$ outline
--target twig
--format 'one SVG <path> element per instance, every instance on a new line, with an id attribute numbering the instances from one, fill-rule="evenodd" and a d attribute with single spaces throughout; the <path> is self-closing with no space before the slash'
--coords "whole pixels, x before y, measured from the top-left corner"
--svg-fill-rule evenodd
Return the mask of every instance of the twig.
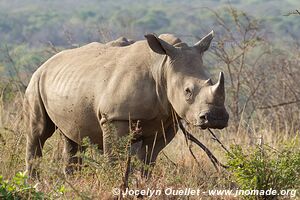
<path id="1" fill-rule="evenodd" d="M 14 72 L 13 72 L 10 70 L 9 69 L 10 78 L 13 82 L 14 83 L 15 83 L 17 87 L 21 87 L 20 88 L 23 93 L 27 87 L 25 83 L 24 84 L 20 76 L 20 72 L 16 65 L 15 61 L 10 53 L 9 49 L 7 45 L 4 46 L 5 49 L 3 50 L 1 50 L 5 55 L 6 62 L 11 64 L 11 68 L 12 68 Z M 16 75 L 13 75 L 14 74 Z"/>
<path id="2" fill-rule="evenodd" d="M 192 150 L 192 146 L 188 144 L 188 140 L 187 139 L 189 139 L 187 135 L 186 137 L 186 143 L 188 147 L 189 151 L 191 154 L 193 158 L 196 162 L 199 167 L 200 165 L 200 164 L 195 155 L 193 151 Z"/>
<path id="3" fill-rule="evenodd" d="M 5 131 L 11 132 L 12 133 L 16 133 L 13 129 L 6 127 L 1 128 Z"/>
<path id="4" fill-rule="evenodd" d="M 123 179 L 123 182 L 120 188 L 120 191 L 123 191 L 121 192 L 120 193 L 118 199 L 123 199 L 123 193 L 124 191 L 125 193 L 125 189 L 128 188 L 128 181 L 130 172 L 131 158 L 131 153 L 129 149 L 127 153 L 126 167 Z"/>
<path id="5" fill-rule="evenodd" d="M 3 143 L 1 144 L 6 145 L 6 142 L 4 138 L 0 132 L 0 143 Z"/>
<path id="6" fill-rule="evenodd" d="M 131 153 L 132 143 L 137 140 L 137 137 L 142 134 L 141 133 L 142 130 L 140 124 L 141 123 L 139 119 L 136 123 L 137 124 L 133 124 L 131 123 L 130 114 L 129 117 L 129 126 L 132 136 L 129 141 L 127 145 L 127 155 L 126 166 L 123 179 L 123 182 L 120 187 L 120 191 L 122 191 L 119 196 L 118 199 L 123 199 L 123 197 L 122 195 L 126 188 L 128 188 L 128 183 L 130 171 L 131 165 Z"/>
<path id="7" fill-rule="evenodd" d="M 50 40 L 49 42 L 48 40 L 48 44 L 53 52 L 56 53 L 57 53 L 60 51 L 58 50 L 57 49 Z"/>
<path id="8" fill-rule="evenodd" d="M 267 109 L 279 107 L 284 106 L 291 104 L 292 104 L 300 102 L 300 100 L 297 100 L 293 101 L 285 102 L 273 105 L 258 107 L 256 108 L 258 109 Z"/>
<path id="9" fill-rule="evenodd" d="M 159 133 L 156 132 L 153 143 L 150 156 L 149 164 L 151 165 L 152 163 L 152 161 L 154 150 L 156 144 L 157 138 L 157 134 Z M 148 180 L 150 174 L 150 170 L 147 170 L 147 175 L 146 176 Z"/>
<path id="10" fill-rule="evenodd" d="M 297 9 L 294 11 L 292 11 L 288 13 L 283 15 L 284 16 L 297 15 L 297 14 L 300 15 L 300 11 Z"/>
<path id="11" fill-rule="evenodd" d="M 212 130 L 208 128 L 208 130 L 211 134 L 212 135 L 214 140 L 218 142 L 225 151 L 230 155 L 231 155 L 231 153 L 223 144 L 212 131 Z"/>
<path id="12" fill-rule="evenodd" d="M 168 160 L 176 167 L 177 167 L 177 164 L 170 159 L 165 153 L 163 150 L 162 153 L 166 158 Z"/>
<path id="13" fill-rule="evenodd" d="M 73 184 L 69 181 L 68 180 L 65 175 L 60 172 L 56 169 L 53 169 L 53 170 L 58 177 L 59 177 L 70 186 L 70 187 L 80 199 L 88 200 L 92 199 L 91 198 L 82 193 L 78 190 L 77 190 Z"/>
<path id="14" fill-rule="evenodd" d="M 228 166 L 226 166 L 220 162 L 218 160 L 209 149 L 196 138 L 190 133 L 185 129 L 180 120 L 178 120 L 179 127 L 182 131 L 185 136 L 190 140 L 198 145 L 200 148 L 204 150 L 204 151 L 207 155 L 213 164 L 215 168 L 219 173 L 220 171 L 220 166 L 224 168 L 228 168 Z"/>
<path id="15" fill-rule="evenodd" d="M 179 126 L 183 133 L 185 137 L 186 144 L 189 150 L 189 151 L 191 154 L 193 158 L 199 167 L 200 165 L 200 164 L 197 159 L 193 151 L 192 150 L 191 144 L 190 146 L 188 141 L 189 139 L 187 132 L 182 124 L 180 120 L 179 121 L 176 114 L 176 120 L 179 125 Z"/>
<path id="16" fill-rule="evenodd" d="M 260 86 L 263 81 L 263 79 L 261 79 L 258 83 L 257 85 L 248 96 L 243 107 L 245 108 L 240 110 L 242 111 L 239 112 L 239 115 L 243 114 L 241 113 L 244 112 L 245 109 L 251 99 L 255 94 L 258 90 Z"/>

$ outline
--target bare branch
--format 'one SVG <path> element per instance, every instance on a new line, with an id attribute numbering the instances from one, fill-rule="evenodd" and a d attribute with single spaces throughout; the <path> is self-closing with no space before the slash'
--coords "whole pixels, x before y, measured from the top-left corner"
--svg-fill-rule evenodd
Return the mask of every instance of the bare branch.
<path id="1" fill-rule="evenodd" d="M 300 15 L 300 12 L 297 8 L 295 11 L 287 12 L 289 13 L 282 15 L 285 16 L 296 15 Z"/>
<path id="2" fill-rule="evenodd" d="M 190 133 L 185 129 L 181 121 L 180 120 L 178 121 L 179 127 L 182 131 L 186 138 L 197 144 L 207 155 L 211 161 L 217 171 L 220 172 L 220 168 L 218 167 L 228 168 L 228 167 L 221 163 L 213 154 L 207 147 L 196 138 Z M 193 153 L 192 155 L 194 156 Z"/>
<path id="3" fill-rule="evenodd" d="M 267 109 L 279 107 L 288 105 L 298 103 L 300 102 L 300 100 L 297 100 L 293 101 L 285 102 L 281 103 L 267 106 L 257 107 L 257 109 Z"/>

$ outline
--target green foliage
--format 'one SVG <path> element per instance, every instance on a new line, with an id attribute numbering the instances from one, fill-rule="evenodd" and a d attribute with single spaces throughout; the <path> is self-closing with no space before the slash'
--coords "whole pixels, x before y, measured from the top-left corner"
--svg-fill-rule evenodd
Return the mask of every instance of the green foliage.
<path id="1" fill-rule="evenodd" d="M 33 186 L 27 183 L 28 178 L 24 172 L 19 172 L 10 180 L 5 180 L 4 181 L 3 176 L 0 175 L 0 198 L 3 199 L 11 200 L 32 199 L 44 199 L 45 195 L 41 192 L 36 191 L 36 186 Z"/>
<path id="2" fill-rule="evenodd" d="M 245 150 L 239 145 L 231 146 L 231 153 L 227 155 L 229 169 L 232 173 L 233 180 L 238 184 L 238 188 L 244 190 L 263 190 L 265 191 L 271 188 L 278 191 L 292 189 L 300 189 L 300 157 L 299 138 L 296 138 L 289 143 L 283 145 L 282 149 L 278 151 L 266 145 L 258 145 L 252 148 Z M 258 197 L 248 196 L 249 199 L 255 199 Z"/>

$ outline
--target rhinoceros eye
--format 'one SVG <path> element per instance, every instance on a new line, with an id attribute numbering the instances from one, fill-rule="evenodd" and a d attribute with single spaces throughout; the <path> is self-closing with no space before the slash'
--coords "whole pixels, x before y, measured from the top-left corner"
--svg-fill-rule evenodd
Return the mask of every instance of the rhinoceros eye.
<path id="1" fill-rule="evenodd" d="M 190 102 L 191 98 L 192 100 L 193 93 L 193 89 L 189 87 L 187 87 L 184 89 L 185 97 L 186 101 Z"/>

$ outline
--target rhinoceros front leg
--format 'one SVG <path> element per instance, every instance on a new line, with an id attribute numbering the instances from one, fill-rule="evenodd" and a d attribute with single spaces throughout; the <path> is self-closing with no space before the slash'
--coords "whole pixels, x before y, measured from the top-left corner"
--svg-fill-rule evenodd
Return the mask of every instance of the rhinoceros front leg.
<path id="1" fill-rule="evenodd" d="M 103 134 L 103 150 L 104 154 L 108 155 L 110 159 L 113 159 L 113 148 L 115 148 L 115 147 L 114 143 L 117 142 L 117 139 L 128 135 L 129 133 L 129 125 L 128 121 L 108 121 L 104 118 L 102 118 L 100 122 L 101 129 Z"/>
<path id="2" fill-rule="evenodd" d="M 175 133 L 176 134 L 178 129 L 176 127 L 174 131 L 174 127 L 175 126 L 171 125 L 166 128 L 165 132 L 165 136 L 164 138 L 163 133 L 158 133 L 155 139 L 155 135 L 154 133 L 153 137 L 144 138 L 142 146 L 139 150 L 137 154 L 138 158 L 145 164 L 147 165 L 142 171 L 142 175 L 147 178 L 150 174 L 152 170 L 149 170 L 149 165 L 151 169 L 151 167 L 154 166 L 155 162 L 160 151 L 169 144 L 171 140 L 175 137 Z"/>

